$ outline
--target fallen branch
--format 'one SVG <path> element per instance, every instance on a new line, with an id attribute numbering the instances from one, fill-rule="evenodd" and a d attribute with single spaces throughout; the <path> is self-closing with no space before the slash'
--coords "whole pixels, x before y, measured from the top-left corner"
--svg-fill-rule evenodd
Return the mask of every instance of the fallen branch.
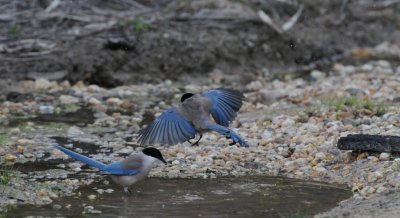
<path id="1" fill-rule="evenodd" d="M 262 21 L 268 25 L 274 30 L 278 33 L 281 34 L 283 33 L 283 30 L 277 25 L 275 23 L 270 16 L 265 13 L 264 11 L 260 10 L 259 9 L 258 14 L 259 16 Z"/>
<path id="2" fill-rule="evenodd" d="M 364 151 L 387 152 L 400 152 L 400 136 L 376 135 L 353 134 L 345 137 L 341 137 L 338 141 L 337 147 L 341 150 L 349 150 Z"/>
<path id="3" fill-rule="evenodd" d="M 287 22 L 282 25 L 282 30 L 286 32 L 287 31 L 289 30 L 294 26 L 301 15 L 304 8 L 303 4 L 302 6 L 301 4 L 298 10 Z"/>
<path id="4" fill-rule="evenodd" d="M 295 25 L 301 15 L 304 8 L 303 4 L 302 6 L 301 4 L 299 8 L 297 11 L 288 21 L 284 23 L 281 27 L 276 24 L 271 17 L 261 10 L 258 11 L 258 14 L 260 18 L 263 22 L 267 24 L 278 33 L 281 34 L 288 31 L 289 30 Z"/>

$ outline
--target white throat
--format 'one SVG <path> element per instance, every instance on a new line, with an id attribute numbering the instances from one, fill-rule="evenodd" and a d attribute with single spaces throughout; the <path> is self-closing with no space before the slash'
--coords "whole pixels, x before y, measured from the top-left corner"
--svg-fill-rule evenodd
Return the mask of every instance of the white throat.
<path id="1" fill-rule="evenodd" d="M 149 170 L 153 167 L 153 163 L 159 159 L 153 158 L 155 157 L 149 156 L 147 155 L 142 153 L 143 163 L 143 167 L 145 170 Z"/>

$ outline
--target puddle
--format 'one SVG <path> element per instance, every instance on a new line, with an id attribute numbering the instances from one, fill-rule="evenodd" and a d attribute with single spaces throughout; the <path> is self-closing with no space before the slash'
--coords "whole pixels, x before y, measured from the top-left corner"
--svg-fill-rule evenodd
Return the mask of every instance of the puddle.
<path id="1" fill-rule="evenodd" d="M 13 165 L 13 169 L 29 175 L 30 174 L 34 173 L 37 171 L 45 171 L 51 169 L 63 169 L 57 166 L 62 163 L 68 163 L 68 162 L 55 159 L 48 159 L 50 160 L 42 161 L 36 161 L 34 162 L 30 161 L 23 163 L 16 163 Z"/>
<path id="2" fill-rule="evenodd" d="M 3 125 L 9 127 L 16 127 L 22 125 L 28 121 L 36 123 L 40 125 L 50 125 L 54 123 L 58 123 L 74 125 L 81 127 L 84 127 L 94 122 L 95 118 L 93 112 L 89 109 L 85 108 L 81 108 L 76 111 L 72 112 L 62 113 L 58 114 L 54 113 L 49 113 L 33 115 L 25 116 L 15 116 L 3 121 Z"/>
<path id="3" fill-rule="evenodd" d="M 93 214 L 89 216 L 114 217 L 308 217 L 327 210 L 335 206 L 340 201 L 348 198 L 353 194 L 342 186 L 336 186 L 322 183 L 308 182 L 292 179 L 272 177 L 254 177 L 244 178 L 221 178 L 208 180 L 196 179 L 168 179 L 150 178 L 132 187 L 133 193 L 130 197 L 124 196 L 122 189 L 111 182 L 108 186 L 101 183 L 80 189 L 81 197 L 67 197 L 55 200 L 53 204 L 39 207 L 26 205 L 9 211 L 8 215 L 15 217 L 33 216 L 60 217 L 81 217 L 84 210 L 84 204 L 102 212 L 98 215 Z M 95 189 L 107 189 L 109 188 L 115 189 L 113 193 L 98 194 Z M 97 195 L 97 200 L 91 201 L 86 197 L 92 194 Z M 56 210 L 52 207 L 56 204 L 61 205 L 62 209 Z M 72 205 L 68 210 L 65 205 Z"/>
<path id="4" fill-rule="evenodd" d="M 108 154 L 112 153 L 112 148 L 106 148 L 102 149 L 99 147 L 101 146 L 94 143 L 87 142 L 74 140 L 65 137 L 57 136 L 50 137 L 55 140 L 56 143 L 63 145 L 69 144 L 73 144 L 73 147 L 76 148 L 82 149 L 82 152 L 78 152 L 86 155 L 90 154 L 94 154 L 103 153 Z"/>
<path id="5" fill-rule="evenodd" d="M 37 114 L 39 115 L 31 120 L 32 121 L 40 124 L 43 123 L 53 122 L 71 124 L 76 125 L 81 127 L 85 126 L 94 122 L 94 117 L 93 113 L 90 109 L 82 108 L 73 112 L 63 113 L 58 114 L 54 113 L 48 114 Z"/>

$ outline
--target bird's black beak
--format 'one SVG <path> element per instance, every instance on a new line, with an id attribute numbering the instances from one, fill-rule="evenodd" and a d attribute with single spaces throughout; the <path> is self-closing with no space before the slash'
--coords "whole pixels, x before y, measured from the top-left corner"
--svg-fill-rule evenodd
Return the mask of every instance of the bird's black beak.
<path id="1" fill-rule="evenodd" d="M 162 157 L 158 159 L 161 161 L 166 165 L 167 165 L 167 161 Z"/>

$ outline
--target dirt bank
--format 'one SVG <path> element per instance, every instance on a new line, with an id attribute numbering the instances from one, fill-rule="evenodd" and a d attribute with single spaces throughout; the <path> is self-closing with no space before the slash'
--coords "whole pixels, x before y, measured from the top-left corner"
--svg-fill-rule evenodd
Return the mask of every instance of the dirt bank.
<path id="1" fill-rule="evenodd" d="M 0 78 L 14 80 L 44 78 L 55 80 L 69 79 L 72 83 L 81 80 L 106 87 L 143 82 L 158 82 L 165 79 L 186 79 L 185 75 L 200 75 L 218 69 L 227 74 L 254 75 L 275 72 L 300 71 L 331 63 L 332 59 L 339 58 L 352 48 L 373 46 L 384 41 L 395 41 L 400 39 L 399 25 L 400 21 L 400 3 L 384 1 L 317 1 L 312 0 L 290 1 L 232 1 L 227 0 L 213 1 L 208 0 L 194 1 L 109 1 L 105 2 L 93 1 L 51 1 L 47 0 L 27 1 L 10 1 L 2 0 L 0 9 L 2 28 L 0 28 Z M 257 10 L 262 10 L 271 17 L 278 29 L 261 21 Z M 279 32 L 283 27 L 298 11 L 300 16 L 288 31 Z"/>

